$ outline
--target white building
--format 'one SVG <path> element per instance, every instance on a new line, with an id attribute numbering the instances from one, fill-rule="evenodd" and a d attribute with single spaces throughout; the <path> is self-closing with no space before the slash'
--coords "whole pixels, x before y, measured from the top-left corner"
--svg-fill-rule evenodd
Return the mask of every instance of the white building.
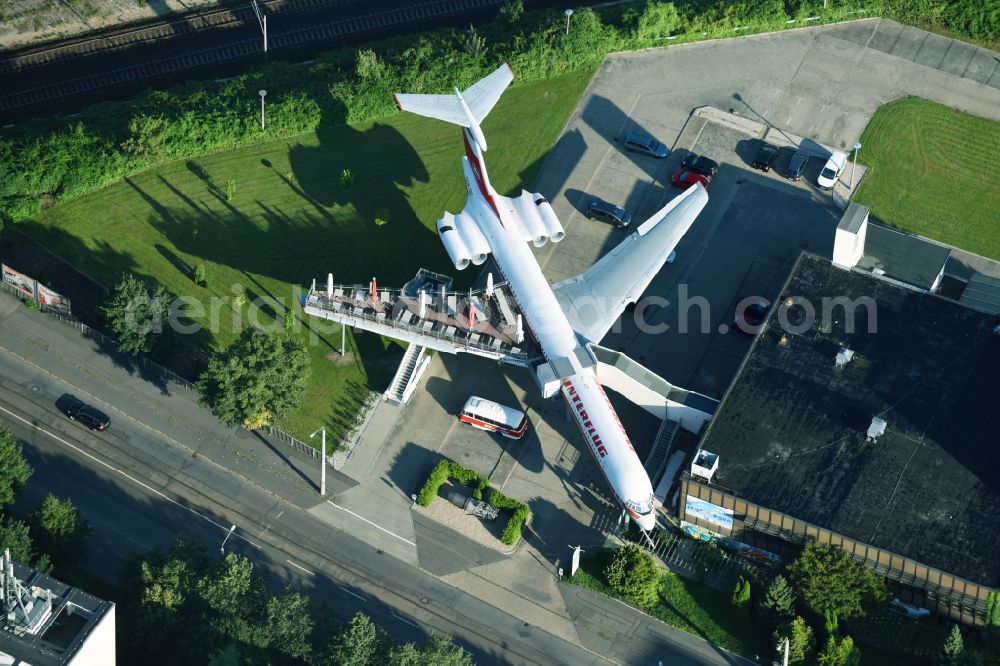
<path id="1" fill-rule="evenodd" d="M 0 622 L 0 666 L 114 666 L 116 662 L 115 649 L 115 605 L 10 560 L 9 550 L 0 557 L 0 597 L 4 607 Z"/>

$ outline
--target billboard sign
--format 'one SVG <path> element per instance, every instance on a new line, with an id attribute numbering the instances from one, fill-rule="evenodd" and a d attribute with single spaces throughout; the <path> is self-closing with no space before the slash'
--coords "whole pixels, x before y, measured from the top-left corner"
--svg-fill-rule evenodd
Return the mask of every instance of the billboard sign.
<path id="1" fill-rule="evenodd" d="M 39 303 L 49 309 L 66 316 L 71 316 L 70 300 L 46 287 L 40 283 L 37 284 L 38 299 Z"/>
<path id="2" fill-rule="evenodd" d="M 3 281 L 11 285 L 26 296 L 33 299 L 35 298 L 35 280 L 32 278 L 5 265 L 2 265 Z"/>
<path id="3" fill-rule="evenodd" d="M 727 529 L 732 530 L 733 526 L 733 519 L 734 511 L 731 509 L 725 509 L 711 503 L 687 494 L 685 513 L 689 517 L 696 517 L 715 524 Z"/>

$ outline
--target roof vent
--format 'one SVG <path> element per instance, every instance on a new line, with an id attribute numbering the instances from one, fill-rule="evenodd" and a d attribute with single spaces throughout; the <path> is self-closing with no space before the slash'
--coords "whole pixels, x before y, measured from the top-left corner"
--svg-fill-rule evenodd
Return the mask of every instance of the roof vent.
<path id="1" fill-rule="evenodd" d="M 842 348 L 837 352 L 835 363 L 837 368 L 842 368 L 851 361 L 854 355 L 854 351 L 848 348 Z"/>
<path id="2" fill-rule="evenodd" d="M 719 465 L 719 455 L 706 451 L 702 450 L 697 453 L 691 465 L 691 472 L 692 476 L 701 477 L 710 483 Z"/>
<path id="3" fill-rule="evenodd" d="M 885 432 L 887 423 L 884 419 L 874 416 L 867 432 L 867 437 L 868 441 L 873 442 Z"/>

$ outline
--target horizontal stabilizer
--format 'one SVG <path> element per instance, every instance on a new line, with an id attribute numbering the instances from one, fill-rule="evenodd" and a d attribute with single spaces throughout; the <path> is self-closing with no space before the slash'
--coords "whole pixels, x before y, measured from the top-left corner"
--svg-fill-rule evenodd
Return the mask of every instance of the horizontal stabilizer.
<path id="1" fill-rule="evenodd" d="M 471 86 L 466 91 L 459 93 L 457 89 L 453 95 L 395 93 L 396 103 L 401 110 L 455 124 L 469 129 L 480 148 L 486 150 L 486 143 L 479 125 L 492 109 L 514 77 L 513 72 L 506 63 L 492 73 Z"/>

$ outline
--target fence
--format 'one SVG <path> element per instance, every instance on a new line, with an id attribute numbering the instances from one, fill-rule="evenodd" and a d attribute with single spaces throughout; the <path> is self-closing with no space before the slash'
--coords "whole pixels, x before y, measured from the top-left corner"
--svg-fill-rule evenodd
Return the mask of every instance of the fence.
<path id="1" fill-rule="evenodd" d="M 116 340 L 91 327 L 72 316 L 68 316 L 48 308 L 43 305 L 39 308 L 48 315 L 69 326 L 79 331 L 86 337 L 111 348 L 117 350 L 117 344 Z M 166 368 L 143 356 L 132 357 L 143 370 L 159 379 L 196 393 L 197 389 L 193 383 Z M 264 429 L 269 436 L 286 445 L 310 456 L 314 459 L 320 457 L 320 452 L 309 446 L 293 436 L 279 429 L 269 426 Z M 5 282 L 0 282 L 0 288 L 21 300 L 25 301 L 25 294 L 14 286 Z M 332 457 L 328 457 L 327 464 L 333 466 Z"/>

